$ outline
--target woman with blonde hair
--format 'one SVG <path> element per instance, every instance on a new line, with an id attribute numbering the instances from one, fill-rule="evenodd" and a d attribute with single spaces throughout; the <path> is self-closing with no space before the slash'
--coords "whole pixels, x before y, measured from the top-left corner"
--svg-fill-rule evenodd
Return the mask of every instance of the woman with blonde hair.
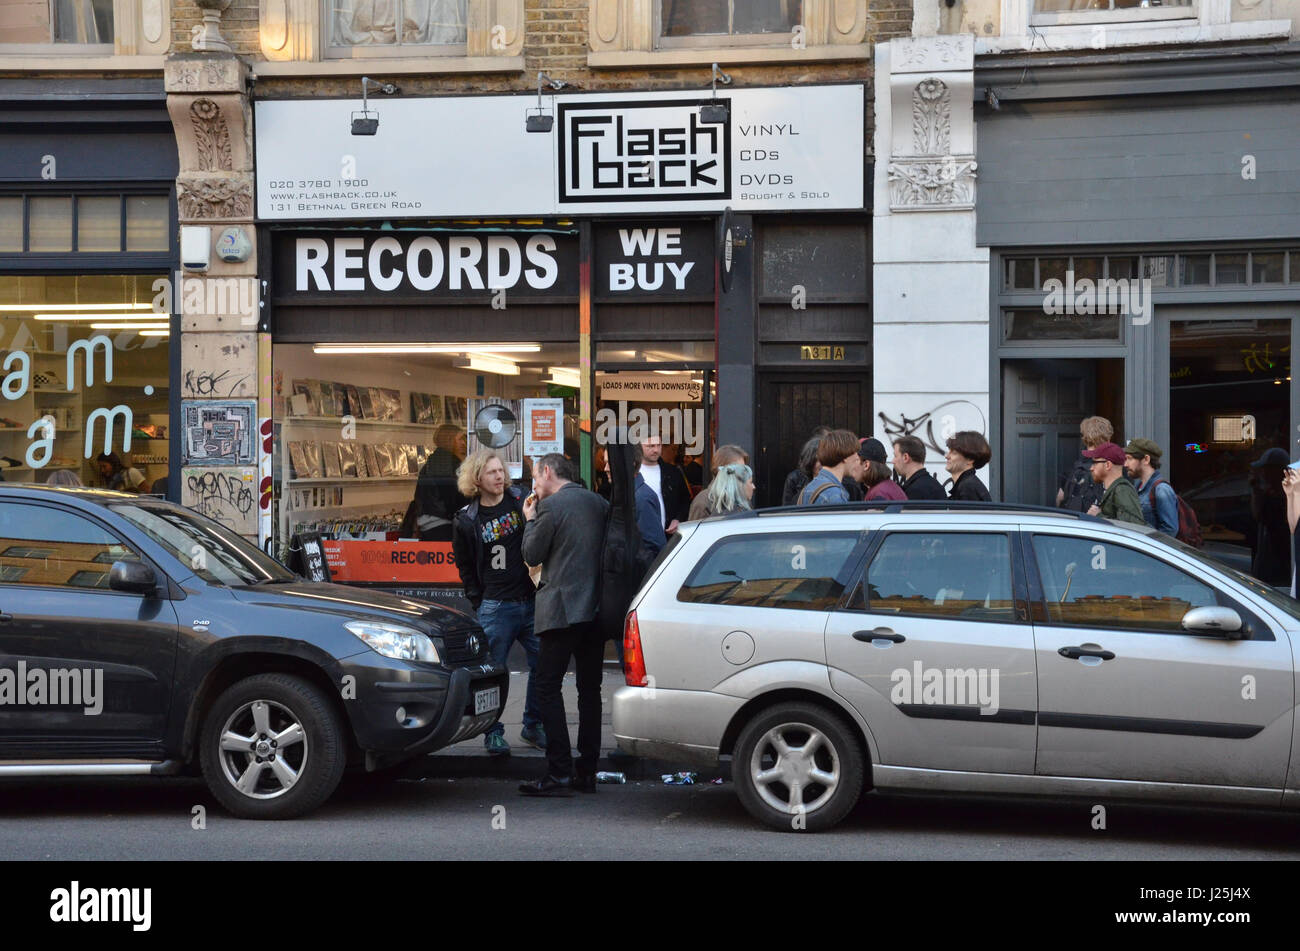
<path id="1" fill-rule="evenodd" d="M 711 515 L 719 515 L 752 508 L 752 497 L 755 490 L 752 467 L 740 462 L 735 462 L 720 466 L 707 491 L 706 514 Z"/>
<path id="2" fill-rule="evenodd" d="M 492 663 L 505 666 L 511 646 L 517 639 L 525 649 L 530 673 L 525 702 L 521 740 L 544 751 L 546 744 L 533 678 L 540 646 L 534 628 L 535 587 L 521 553 L 525 521 L 521 493 L 511 486 L 505 459 L 497 450 L 482 448 L 470 454 L 456 470 L 457 488 L 471 502 L 455 513 L 453 521 L 453 556 L 468 598 L 487 637 Z M 484 739 L 488 754 L 496 756 L 510 755 L 510 745 L 504 738 L 504 726 L 499 721 L 490 728 Z"/>

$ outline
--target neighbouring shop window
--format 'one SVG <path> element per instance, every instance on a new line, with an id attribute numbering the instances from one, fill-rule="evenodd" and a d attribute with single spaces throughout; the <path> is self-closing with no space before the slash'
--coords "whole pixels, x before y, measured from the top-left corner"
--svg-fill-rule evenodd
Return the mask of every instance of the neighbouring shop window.
<path id="1" fill-rule="evenodd" d="M 274 344 L 273 351 L 273 411 L 276 422 L 274 515 L 277 554 L 292 565 L 294 538 L 306 534 L 322 534 L 333 581 L 405 587 L 460 585 L 451 552 L 453 518 L 472 498 L 461 491 L 456 472 L 469 454 L 482 447 L 500 452 L 512 483 L 526 496 L 531 485 L 531 459 L 553 451 L 564 453 L 578 468 L 581 450 L 578 423 L 579 349 L 574 343 L 481 341 L 451 344 L 391 343 Z"/>
<path id="2" fill-rule="evenodd" d="M 1032 22 L 1045 24 L 1179 18 L 1196 17 L 1196 6 L 1193 0 L 1032 0 Z"/>
<path id="3" fill-rule="evenodd" d="M 1170 447 L 1166 453 L 1162 473 L 1195 510 L 1206 540 L 1222 548 L 1233 562 L 1270 585 L 1290 584 L 1290 540 L 1281 488 L 1283 467 L 1293 459 L 1289 425 L 1289 397 L 1291 382 L 1291 320 L 1226 319 L 1203 321 L 1172 321 L 1170 328 Z"/>
<path id="4" fill-rule="evenodd" d="M 169 249 L 170 199 L 167 195 L 114 195 L 16 196 L 0 198 L 0 252 L 164 252 Z"/>
<path id="5" fill-rule="evenodd" d="M 802 0 L 660 0 L 660 37 L 675 38 L 697 36 L 740 36 L 760 34 L 790 34 L 802 19 Z"/>
<path id="6" fill-rule="evenodd" d="M 0 44 L 112 44 L 114 39 L 114 23 L 113 0 L 0 0 Z"/>
<path id="7" fill-rule="evenodd" d="M 90 274 L 71 276 L 0 276 L 0 349 L 5 352 L 0 418 L 0 476 L 6 481 L 100 486 L 147 494 L 168 475 L 169 287 L 167 275 Z"/>
<path id="8" fill-rule="evenodd" d="M 345 48 L 458 46 L 466 43 L 467 35 L 466 16 L 467 0 L 325 0 L 329 14 L 331 46 Z"/>
<path id="9" fill-rule="evenodd" d="M 1051 313 L 1041 309 L 1007 309 L 1003 311 L 1004 339 L 1008 341 L 1035 340 L 1100 340 L 1119 341 L 1121 329 L 1121 315 L 1115 314 L 1068 313 L 1063 303 L 1060 313 Z"/>

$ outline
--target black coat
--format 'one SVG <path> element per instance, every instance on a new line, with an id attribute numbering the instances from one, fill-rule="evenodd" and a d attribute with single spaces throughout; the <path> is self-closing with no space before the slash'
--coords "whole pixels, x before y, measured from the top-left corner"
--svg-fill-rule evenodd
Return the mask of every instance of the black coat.
<path id="1" fill-rule="evenodd" d="M 673 521 L 684 522 L 689 520 L 689 509 L 692 496 L 685 476 L 680 468 L 661 461 L 659 465 L 661 474 L 660 485 L 664 506 L 665 520 L 664 529 Z"/>
<path id="2" fill-rule="evenodd" d="M 601 557 L 601 592 L 596 622 L 605 639 L 622 639 L 624 621 L 628 606 L 639 587 L 649 563 L 636 521 L 635 502 L 635 470 L 633 460 L 633 446 L 621 442 L 608 446 L 610 470 L 610 504 Z"/>
<path id="3" fill-rule="evenodd" d="M 926 469 L 922 468 L 902 483 L 901 487 L 909 500 L 946 500 L 947 498 L 941 485 Z"/>
<path id="4" fill-rule="evenodd" d="M 480 502 L 480 498 L 476 498 L 456 513 L 453 523 L 453 553 L 456 566 L 465 590 L 465 596 L 477 611 L 483 599 L 484 591 L 483 576 L 487 561 L 486 549 L 476 525 Z M 522 514 L 522 500 L 520 491 L 512 486 L 507 488 L 505 497 L 511 500 L 514 508 Z"/>
<path id="5" fill-rule="evenodd" d="M 977 475 L 975 469 L 967 469 L 958 478 L 952 488 L 949 497 L 952 500 L 979 502 L 992 502 L 991 495 Z"/>
<path id="6" fill-rule="evenodd" d="M 798 498 L 810 480 L 808 476 L 802 469 L 796 468 L 789 473 L 784 483 L 782 497 L 782 506 L 789 506 L 797 504 Z"/>

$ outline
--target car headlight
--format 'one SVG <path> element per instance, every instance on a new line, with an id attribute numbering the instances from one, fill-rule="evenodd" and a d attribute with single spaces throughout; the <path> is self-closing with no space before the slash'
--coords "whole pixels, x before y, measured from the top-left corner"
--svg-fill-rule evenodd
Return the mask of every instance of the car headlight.
<path id="1" fill-rule="evenodd" d="M 440 659 L 437 649 L 428 636 L 412 628 L 397 624 L 379 621 L 354 620 L 346 623 L 345 627 L 379 654 L 395 659 L 439 663 Z"/>

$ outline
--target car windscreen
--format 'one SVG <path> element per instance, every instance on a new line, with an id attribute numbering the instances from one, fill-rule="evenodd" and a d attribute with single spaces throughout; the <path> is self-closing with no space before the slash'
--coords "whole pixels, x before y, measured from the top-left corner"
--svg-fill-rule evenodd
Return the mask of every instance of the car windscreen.
<path id="1" fill-rule="evenodd" d="M 230 586 L 295 580 L 296 575 L 241 537 L 218 523 L 181 507 L 162 503 L 133 503 L 112 504 L 111 510 L 133 524 L 152 540 L 164 548 L 181 563 L 190 567 L 198 577 L 210 583 Z"/>

